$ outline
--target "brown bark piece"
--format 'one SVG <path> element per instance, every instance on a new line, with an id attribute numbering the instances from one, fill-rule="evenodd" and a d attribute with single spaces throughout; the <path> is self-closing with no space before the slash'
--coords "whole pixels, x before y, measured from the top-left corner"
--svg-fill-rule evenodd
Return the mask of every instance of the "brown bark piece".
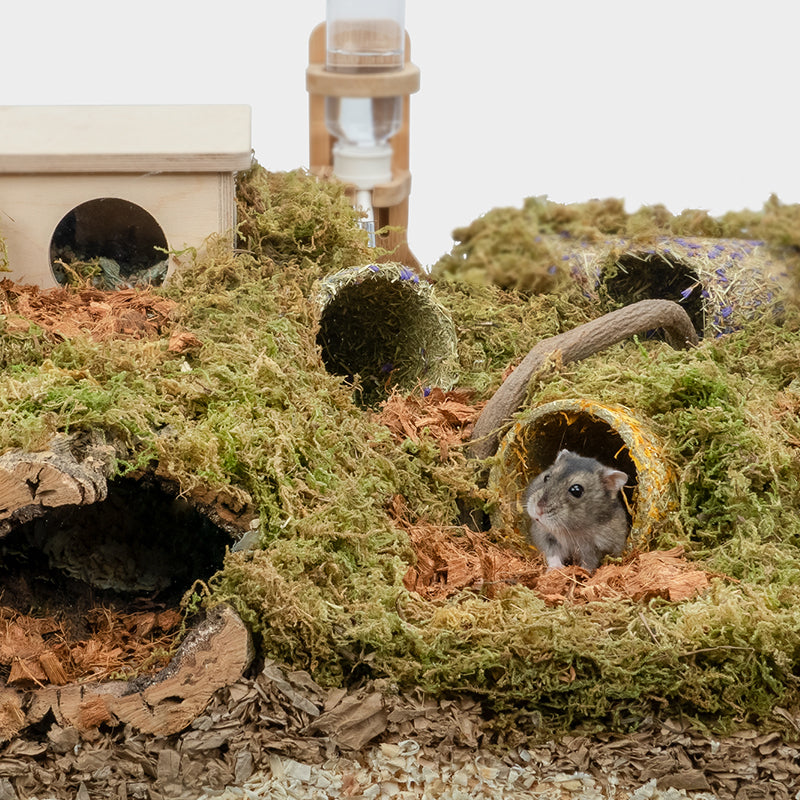
<path id="1" fill-rule="evenodd" d="M 52 710 L 59 724 L 84 730 L 113 719 L 148 734 L 170 735 L 183 729 L 202 713 L 216 691 L 239 680 L 253 657 L 253 649 L 248 630 L 238 616 L 229 606 L 218 606 L 209 613 L 208 617 L 189 634 L 168 666 L 148 681 L 113 682 L 98 684 L 72 684 L 62 687 L 48 686 L 35 692 L 28 714 L 28 725 L 42 719 L 48 710 Z"/>
<path id="2" fill-rule="evenodd" d="M 10 317 L 15 330 L 26 331 L 32 322 L 43 328 L 54 338 L 67 339 L 86 334 L 97 340 L 125 337 L 137 339 L 147 338 L 163 334 L 171 324 L 171 315 L 177 303 L 146 289 L 101 290 L 89 287 L 78 288 L 60 287 L 41 289 L 37 286 L 17 284 L 4 278 L 0 283 L 0 312 Z"/>
<path id="3" fill-rule="evenodd" d="M 43 513 L 48 508 L 67 505 L 88 505 L 104 499 L 107 493 L 106 478 L 114 458 L 114 449 L 110 446 L 91 446 L 87 449 L 84 460 L 79 461 L 71 451 L 69 437 L 55 437 L 50 444 L 50 449 L 39 452 L 10 451 L 0 456 L 0 534 L 7 531 L 10 521 L 24 522 Z"/>

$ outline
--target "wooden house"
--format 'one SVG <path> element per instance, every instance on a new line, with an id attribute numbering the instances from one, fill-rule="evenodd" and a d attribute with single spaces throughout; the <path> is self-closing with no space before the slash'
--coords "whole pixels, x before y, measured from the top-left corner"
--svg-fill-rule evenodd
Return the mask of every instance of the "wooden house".
<path id="1" fill-rule="evenodd" d="M 200 248 L 210 234 L 231 234 L 236 224 L 234 175 L 251 165 L 251 110 L 247 105 L 197 105 L 143 106 L 0 106 L 0 238 L 5 242 L 11 279 L 45 288 L 64 283 L 70 262 L 101 258 L 118 267 L 123 282 L 137 283 L 140 275 L 159 283 L 176 265 L 175 254 L 188 248 Z"/>

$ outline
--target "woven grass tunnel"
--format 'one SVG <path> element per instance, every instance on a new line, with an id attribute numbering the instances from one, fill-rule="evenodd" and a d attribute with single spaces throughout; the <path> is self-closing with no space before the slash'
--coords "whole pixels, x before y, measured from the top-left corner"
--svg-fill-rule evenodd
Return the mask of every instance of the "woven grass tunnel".
<path id="1" fill-rule="evenodd" d="M 361 402 L 368 407 L 386 398 L 394 386 L 404 391 L 430 387 L 450 388 L 455 381 L 456 343 L 455 327 L 448 313 L 436 300 L 432 286 L 406 267 L 396 264 L 371 265 L 342 270 L 323 280 L 318 294 L 319 322 L 317 339 L 327 371 L 354 383 L 357 375 Z"/>
<path id="2" fill-rule="evenodd" d="M 669 468 L 662 457 L 659 443 L 643 422 L 625 407 L 606 405 L 587 399 L 563 399 L 537 406 L 522 416 L 505 436 L 498 451 L 498 463 L 491 469 L 488 484 L 498 501 L 492 525 L 504 537 L 519 545 L 525 542 L 529 520 L 522 507 L 521 497 L 528 483 L 554 461 L 559 450 L 565 448 L 625 472 L 630 476 L 624 492 L 631 521 L 628 548 L 647 549 L 655 527 L 676 504 Z"/>
<path id="3" fill-rule="evenodd" d="M 627 246 L 597 251 L 584 262 L 591 282 L 600 296 L 614 307 L 625 305 L 644 299 L 668 299 L 680 303 L 686 310 L 699 336 L 716 336 L 740 329 L 745 322 L 762 314 L 775 312 L 785 291 L 785 274 L 771 262 L 767 248 L 761 242 L 695 237 L 665 237 L 646 247 Z"/>

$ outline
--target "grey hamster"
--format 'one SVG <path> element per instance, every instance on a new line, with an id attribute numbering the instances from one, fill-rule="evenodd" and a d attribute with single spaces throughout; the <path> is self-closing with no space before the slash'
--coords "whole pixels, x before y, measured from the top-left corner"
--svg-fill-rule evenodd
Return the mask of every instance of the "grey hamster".
<path id="1" fill-rule="evenodd" d="M 530 518 L 528 541 L 544 554 L 549 569 L 556 569 L 569 564 L 578 565 L 590 572 L 596 570 L 605 555 L 619 556 L 624 548 L 628 532 L 628 520 L 620 493 L 628 478 L 627 473 L 605 466 L 595 459 L 578 455 L 563 448 L 558 454 L 553 464 L 535 477 L 526 488 L 523 498 L 524 507 Z"/>

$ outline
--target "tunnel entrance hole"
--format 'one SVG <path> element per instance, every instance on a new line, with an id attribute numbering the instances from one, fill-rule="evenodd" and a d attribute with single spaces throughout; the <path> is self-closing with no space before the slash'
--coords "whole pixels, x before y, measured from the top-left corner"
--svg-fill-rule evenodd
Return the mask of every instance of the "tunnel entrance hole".
<path id="1" fill-rule="evenodd" d="M 698 335 L 702 338 L 705 326 L 705 308 L 702 284 L 696 271 L 679 258 L 667 253 L 652 253 L 633 252 L 622 255 L 611 267 L 603 271 L 600 279 L 608 298 L 616 304 L 625 305 L 648 299 L 666 299 L 679 303 L 686 311 Z"/>
<path id="2" fill-rule="evenodd" d="M 87 633 L 87 612 L 99 607 L 120 611 L 176 607 L 197 579 L 207 581 L 221 566 L 232 536 L 183 499 L 164 492 L 154 480 L 119 479 L 109 482 L 107 499 L 86 506 L 61 506 L 14 528 L 0 542 L 0 605 L 23 613 L 64 619 L 77 634 Z"/>
<path id="3" fill-rule="evenodd" d="M 561 448 L 598 460 L 607 466 L 625 472 L 629 478 L 623 490 L 624 499 L 630 522 L 628 548 L 650 549 L 662 523 L 675 507 L 674 475 L 662 457 L 663 447 L 644 422 L 624 406 L 604 404 L 585 398 L 565 398 L 533 407 L 513 425 L 499 445 L 497 462 L 489 469 L 488 486 L 494 498 L 491 518 L 493 534 L 517 546 L 526 539 L 529 523 L 522 500 L 527 485 L 533 478 L 552 464 Z"/>
<path id="4" fill-rule="evenodd" d="M 521 430 L 515 450 L 519 453 L 519 470 L 523 490 L 533 478 L 552 464 L 560 450 L 567 449 L 580 455 L 593 458 L 607 466 L 625 472 L 629 478 L 623 490 L 630 521 L 636 500 L 638 479 L 637 469 L 626 444 L 621 435 L 607 422 L 588 413 L 558 411 L 541 417 Z"/>
<path id="5" fill-rule="evenodd" d="M 396 265 L 386 264 L 345 270 L 326 279 L 320 302 L 319 326 L 316 338 L 326 370 L 331 374 L 343 376 L 347 383 L 358 385 L 357 402 L 366 407 L 375 406 L 387 397 L 395 387 L 407 392 L 422 387 L 450 388 L 453 382 L 457 350 L 455 330 L 452 320 L 445 310 L 433 297 L 432 288 L 407 269 Z"/>
<path id="6" fill-rule="evenodd" d="M 50 260 L 54 278 L 60 285 L 66 285 L 76 278 L 89 278 L 98 288 L 111 289 L 142 285 L 160 285 L 166 276 L 168 263 L 166 235 L 154 217 L 143 208 L 129 201 L 111 197 L 103 197 L 84 202 L 67 213 L 56 226 L 50 242 Z"/>

